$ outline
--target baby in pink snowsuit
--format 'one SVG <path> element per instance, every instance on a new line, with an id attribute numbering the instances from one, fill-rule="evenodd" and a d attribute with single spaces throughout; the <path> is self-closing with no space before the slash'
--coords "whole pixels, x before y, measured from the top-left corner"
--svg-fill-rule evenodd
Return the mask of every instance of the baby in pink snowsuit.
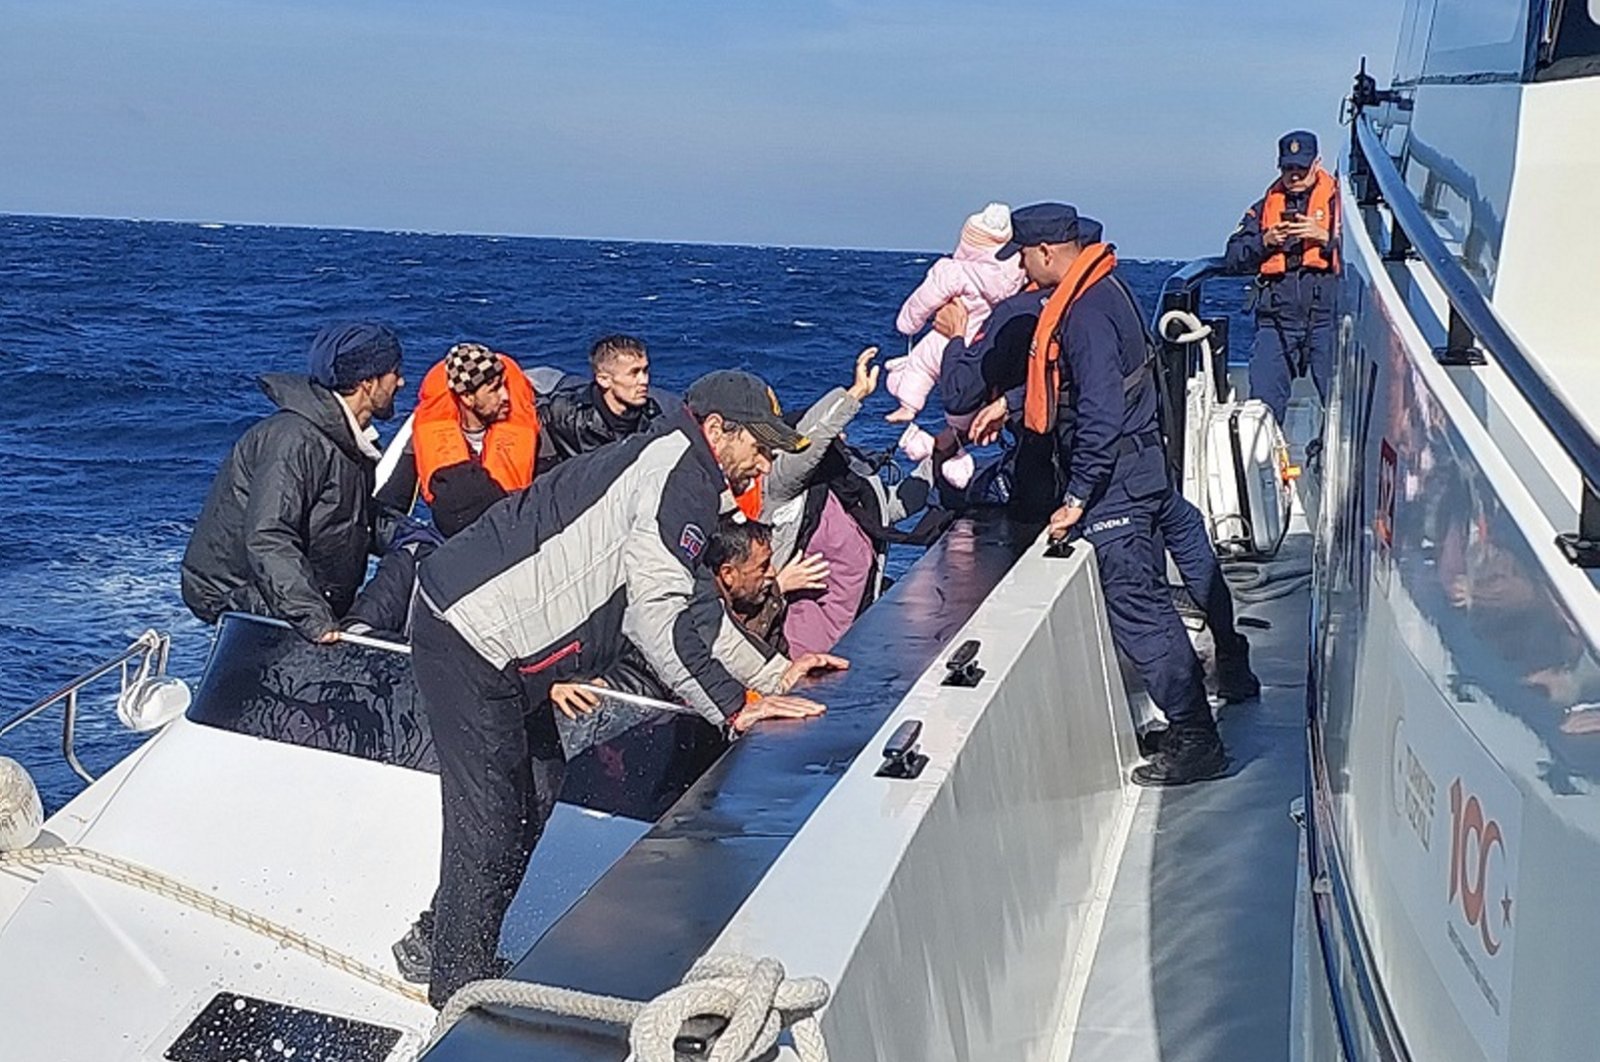
<path id="1" fill-rule="evenodd" d="M 952 255 L 938 259 L 901 308 L 896 329 L 909 337 L 925 327 L 939 308 L 953 299 L 960 302 L 968 314 L 965 339 L 971 343 L 997 303 L 1019 292 L 1026 279 L 1018 258 L 998 260 L 994 253 L 1011 238 L 1010 210 L 1006 204 L 990 203 L 979 213 L 968 216 L 962 228 L 959 241 Z M 891 422 L 911 422 L 924 406 L 937 383 L 948 338 L 931 328 L 912 348 L 907 356 L 887 361 L 887 388 L 901 403 L 887 418 Z M 910 458 L 921 461 L 932 453 L 935 438 L 911 423 L 899 442 Z M 963 450 L 943 464 L 943 476 L 956 487 L 964 487 L 973 472 L 973 458 Z M 952 422 L 952 427 L 964 430 L 965 424 Z M 955 418 L 969 423 L 971 418 Z"/>

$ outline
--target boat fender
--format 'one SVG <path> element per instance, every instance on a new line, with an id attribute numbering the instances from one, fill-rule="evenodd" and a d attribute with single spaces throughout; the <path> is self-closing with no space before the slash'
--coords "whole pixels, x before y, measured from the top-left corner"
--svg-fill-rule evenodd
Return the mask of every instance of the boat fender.
<path id="1" fill-rule="evenodd" d="M 42 803 L 37 789 L 30 775 L 17 761 L 0 756 L 0 852 L 18 851 L 31 846 L 41 833 L 43 821 Z"/>
<path id="2" fill-rule="evenodd" d="M 186 711 L 191 701 L 191 693 L 187 684 L 181 679 L 163 676 L 144 679 L 129 685 L 117 698 L 117 716 L 127 728 L 135 732 L 147 732 L 160 728 Z"/>

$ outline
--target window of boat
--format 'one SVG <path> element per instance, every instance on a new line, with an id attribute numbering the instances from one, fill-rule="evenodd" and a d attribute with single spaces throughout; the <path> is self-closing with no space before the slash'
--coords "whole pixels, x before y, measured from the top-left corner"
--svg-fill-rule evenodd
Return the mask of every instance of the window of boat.
<path id="1" fill-rule="evenodd" d="M 1549 38 L 1541 52 L 1539 68 L 1535 75 L 1535 80 L 1550 80 L 1600 75 L 1600 0 L 1590 0 L 1586 2 L 1550 0 L 1556 4 L 1549 32 Z"/>
<path id="2" fill-rule="evenodd" d="M 1437 0 L 1428 41 L 1423 80 L 1430 82 L 1520 80 L 1528 64 L 1529 7 L 1527 0 Z"/>
<path id="3" fill-rule="evenodd" d="M 202 681 L 187 715 L 192 721 L 255 737 L 351 755 L 383 763 L 435 771 L 434 748 L 411 672 L 409 655 L 400 649 L 384 649 L 344 642 L 328 646 L 309 643 L 277 621 L 237 614 L 223 617 Z"/>
<path id="4" fill-rule="evenodd" d="M 434 773 L 437 762 L 425 710 L 413 679 L 410 656 L 404 646 L 343 641 L 330 645 L 309 644 L 278 620 L 231 613 L 221 619 L 210 659 L 187 714 L 190 721 L 244 735 Z M 643 821 L 654 821 L 692 785 L 727 747 L 720 731 L 693 714 L 657 711 L 609 702 L 574 724 L 556 720 L 568 761 L 562 801 Z"/>
<path id="5" fill-rule="evenodd" d="M 1413 85 L 1422 74 L 1434 12 L 1435 0 L 1409 0 L 1401 24 L 1401 33 L 1396 52 L 1392 83 L 1396 85 Z"/>

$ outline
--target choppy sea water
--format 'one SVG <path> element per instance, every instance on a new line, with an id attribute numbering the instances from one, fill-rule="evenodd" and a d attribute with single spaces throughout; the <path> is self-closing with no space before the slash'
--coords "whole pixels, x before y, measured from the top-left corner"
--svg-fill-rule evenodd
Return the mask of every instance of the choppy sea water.
<path id="1" fill-rule="evenodd" d="M 408 411 L 423 373 L 454 341 L 481 340 L 529 365 L 551 364 L 582 372 L 589 343 L 606 332 L 632 332 L 648 341 L 654 382 L 674 391 L 713 368 L 742 366 L 767 378 L 787 406 L 803 406 L 849 378 L 855 353 L 871 343 L 893 356 L 907 347 L 892 325 L 899 305 L 940 251 L 923 253 L 563 240 L 0 216 L 0 721 L 121 648 L 148 627 L 172 633 L 172 673 L 197 680 L 210 647 L 209 631 L 187 614 L 178 593 L 178 562 L 218 462 L 246 427 L 271 409 L 252 381 L 266 371 L 303 371 L 308 340 L 322 322 L 339 317 L 389 321 L 402 335 L 409 381 L 399 411 Z M 60 717 L 52 714 L 0 740 L 0 753 L 24 762 L 53 810 L 80 788 L 58 753 Z M 114 684 L 82 706 L 77 747 L 88 769 L 98 774 L 141 740 L 120 728 L 111 709 Z M 899 432 L 881 419 L 895 404 L 881 389 L 850 430 L 853 440 L 888 446 Z M 1174 262 L 1126 262 L 1126 275 L 1148 311 Z M 1238 310 L 1240 283 L 1222 290 L 1221 309 Z"/>

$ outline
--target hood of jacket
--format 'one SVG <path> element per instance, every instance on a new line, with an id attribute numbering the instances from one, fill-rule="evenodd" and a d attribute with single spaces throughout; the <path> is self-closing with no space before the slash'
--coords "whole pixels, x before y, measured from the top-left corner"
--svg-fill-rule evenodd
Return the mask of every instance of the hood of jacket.
<path id="1" fill-rule="evenodd" d="M 370 463 L 372 459 L 355 439 L 352 425 L 340 400 L 334 392 L 302 376 L 293 374 L 267 374 L 257 380 L 259 388 L 279 409 L 298 415 L 312 424 L 353 460 Z"/>

